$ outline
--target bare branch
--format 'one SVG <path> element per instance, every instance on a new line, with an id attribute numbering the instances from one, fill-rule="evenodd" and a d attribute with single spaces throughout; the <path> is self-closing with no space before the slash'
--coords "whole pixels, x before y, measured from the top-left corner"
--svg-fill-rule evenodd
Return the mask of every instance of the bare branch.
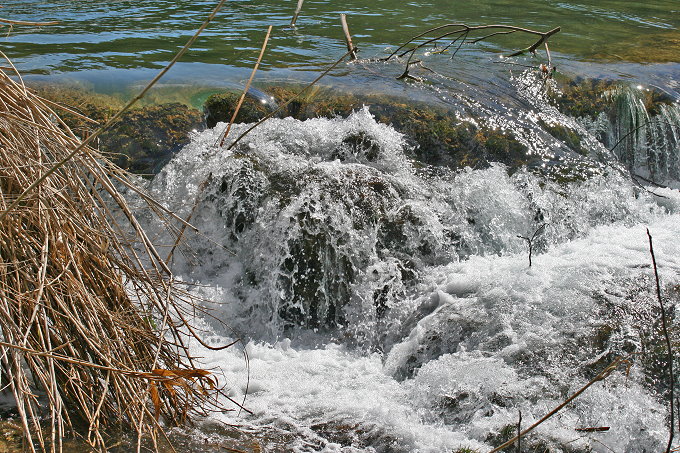
<path id="1" fill-rule="evenodd" d="M 516 56 L 529 52 L 534 53 L 538 47 L 545 44 L 549 65 L 551 67 L 551 57 L 547 42 L 550 37 L 560 31 L 560 26 L 546 32 L 542 32 L 525 28 L 508 25 L 489 25 L 471 26 L 460 23 L 451 23 L 432 28 L 413 37 L 399 47 L 381 61 L 388 61 L 396 57 L 400 58 L 409 55 L 404 72 L 398 79 L 407 77 L 412 58 L 417 51 L 429 45 L 436 45 L 439 41 L 452 36 L 457 36 L 441 50 L 436 50 L 436 54 L 444 52 L 458 42 L 458 46 L 451 58 L 455 56 L 465 43 L 477 43 L 495 36 L 512 34 L 518 32 L 540 37 L 535 42 L 524 49 L 517 51 L 507 56 Z M 483 36 L 467 39 L 470 34 L 482 30 L 496 30 Z M 436 36 L 428 38 L 418 44 L 417 41 L 433 33 L 452 28 L 454 30 L 442 32 Z"/>
<path id="2" fill-rule="evenodd" d="M 548 38 L 557 33 L 561 30 L 561 27 L 557 27 L 547 32 L 542 34 L 538 41 L 532 45 L 524 49 L 507 56 L 510 57 L 517 56 L 529 52 L 534 53 L 537 48 L 541 45 L 546 42 Z"/>
<path id="3" fill-rule="evenodd" d="M 594 384 L 605 379 L 621 365 L 629 363 L 627 359 L 620 357 L 614 361 L 595 377 L 590 381 L 539 420 L 513 438 L 498 447 L 493 449 L 488 453 L 496 453 L 503 450 L 517 441 L 521 437 L 525 437 L 530 432 L 538 426 L 554 415 L 583 393 L 587 389 Z"/>

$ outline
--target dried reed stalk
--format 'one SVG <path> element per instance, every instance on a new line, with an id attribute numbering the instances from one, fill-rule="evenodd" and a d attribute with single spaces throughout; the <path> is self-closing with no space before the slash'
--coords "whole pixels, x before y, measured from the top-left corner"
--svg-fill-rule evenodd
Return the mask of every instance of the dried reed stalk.
<path id="1" fill-rule="evenodd" d="M 489 453 L 498 453 L 516 442 L 520 442 L 521 437 L 526 437 L 526 435 L 530 432 L 557 413 L 589 388 L 596 383 L 604 380 L 622 365 L 626 365 L 626 373 L 628 373 L 631 364 L 629 360 L 623 357 L 620 357 L 616 359 L 596 376 L 552 410 L 532 425 L 520 432 L 516 436 L 499 446 L 488 452 Z"/>
<path id="2" fill-rule="evenodd" d="M 654 271 L 657 297 L 661 312 L 662 330 L 667 350 L 667 357 L 666 366 L 668 374 L 669 384 L 669 395 L 668 399 L 669 409 L 669 438 L 665 452 L 668 453 L 671 451 L 674 435 L 675 428 L 674 415 L 674 407 L 675 401 L 674 392 L 675 382 L 673 366 L 674 361 L 671 341 L 668 329 L 665 305 L 661 296 L 661 289 L 657 265 L 653 247 L 653 239 L 650 233 L 649 229 L 646 230 L 649 242 L 649 248 Z"/>
<path id="3" fill-rule="evenodd" d="M 219 143 L 220 147 L 224 145 L 224 142 L 228 135 L 230 130 L 234 123 L 249 89 L 263 57 L 270 37 L 273 26 L 270 25 L 266 33 L 258 58 L 254 67 L 235 108 L 229 123 L 225 130 Z"/>
<path id="4" fill-rule="evenodd" d="M 117 187 L 135 188 L 128 176 L 78 139 L 49 106 L 25 87 L 19 76 L 18 82 L 0 70 L 0 213 L 0 352 L 0 365 L 8 382 L 0 383 L 13 393 L 30 451 L 60 451 L 63 436 L 79 431 L 95 449 L 106 450 L 105 430 L 116 427 L 142 436 L 155 435 L 158 417 L 162 416 L 168 425 L 184 423 L 191 413 L 210 411 L 208 396 L 216 385 L 209 373 L 196 367 L 187 351 L 187 317 L 196 307 L 194 301 L 176 284 Z M 170 216 L 159 204 L 142 194 L 148 208 L 164 219 Z"/>
<path id="5" fill-rule="evenodd" d="M 357 58 L 357 48 L 354 46 L 346 19 L 346 14 L 340 14 L 340 19 L 348 51 L 350 52 L 351 59 L 354 60 Z"/>
<path id="6" fill-rule="evenodd" d="M 294 27 L 296 26 L 296 22 L 303 5 L 304 0 L 298 0 L 298 1 L 295 12 L 292 18 L 290 23 L 290 27 Z"/>

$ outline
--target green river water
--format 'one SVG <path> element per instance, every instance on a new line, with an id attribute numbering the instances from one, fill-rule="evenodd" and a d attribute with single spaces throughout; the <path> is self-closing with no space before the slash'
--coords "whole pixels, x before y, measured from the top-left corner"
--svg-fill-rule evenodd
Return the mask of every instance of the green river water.
<path id="1" fill-rule="evenodd" d="M 164 84 L 218 87 L 242 85 L 256 59 L 267 25 L 274 25 L 272 37 L 257 80 L 309 80 L 320 69 L 346 52 L 338 14 L 346 12 L 350 28 L 363 58 L 379 56 L 422 30 L 449 22 L 462 22 L 470 25 L 491 24 L 509 24 L 544 31 L 560 26 L 563 30 L 550 40 L 551 50 L 559 70 L 587 76 L 637 79 L 676 94 L 680 89 L 680 3 L 676 0 L 657 0 L 650 2 L 633 2 L 625 0 L 549 1 L 543 0 L 515 1 L 509 0 L 435 1 L 351 0 L 341 2 L 306 0 L 295 29 L 288 28 L 297 2 L 293 0 L 228 0 L 219 15 L 185 57 L 164 80 Z M 150 1 L 80 1 L 8 0 L 3 3 L 2 16 L 11 19 L 33 21 L 57 20 L 60 24 L 41 28 L 17 26 L 2 39 L 2 49 L 25 74 L 55 75 L 85 83 L 100 92 L 120 92 L 147 80 L 172 57 L 193 33 L 217 3 L 208 0 Z M 468 46 L 464 50 L 466 61 L 526 46 L 532 42 L 529 36 L 511 35 Z M 352 87 L 360 80 L 377 78 L 374 72 L 342 68 L 335 74 L 341 81 L 350 71 Z M 469 71 L 479 77 L 479 67 Z"/>

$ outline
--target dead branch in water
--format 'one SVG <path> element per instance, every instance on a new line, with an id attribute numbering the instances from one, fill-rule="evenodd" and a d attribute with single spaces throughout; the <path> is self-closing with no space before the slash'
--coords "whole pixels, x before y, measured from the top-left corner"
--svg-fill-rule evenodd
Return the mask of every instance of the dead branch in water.
<path id="1" fill-rule="evenodd" d="M 296 26 L 296 22 L 300 12 L 303 5 L 304 0 L 298 0 L 297 6 L 294 15 L 291 20 L 290 25 L 290 27 L 294 28 Z"/>
<path id="2" fill-rule="evenodd" d="M 0 18 L 0 23 L 7 24 L 11 26 L 15 25 L 32 26 L 45 26 L 56 25 L 60 23 L 58 21 L 40 22 L 25 21 L 17 20 L 11 20 L 3 18 Z"/>
<path id="3" fill-rule="evenodd" d="M 547 44 L 549 38 L 560 31 L 560 26 L 546 32 L 542 32 L 525 28 L 507 25 L 491 25 L 471 26 L 460 23 L 451 23 L 432 28 L 413 37 L 403 44 L 382 60 L 386 61 L 396 58 L 401 58 L 408 55 L 404 71 L 399 79 L 410 77 L 409 68 L 417 62 L 413 60 L 415 53 L 429 45 L 436 45 L 442 41 L 451 39 L 452 40 L 441 49 L 437 50 L 438 54 L 447 51 L 452 47 L 457 44 L 456 50 L 452 53 L 452 59 L 465 43 L 476 43 L 486 40 L 495 36 L 519 33 L 538 36 L 538 38 L 534 43 L 523 49 L 516 51 L 506 56 L 513 57 L 528 53 L 535 53 L 539 46 L 545 44 L 549 62 L 550 56 Z M 493 31 L 482 36 L 476 37 L 469 36 L 480 31 Z M 440 32 L 433 37 L 428 37 L 436 32 Z"/>
<path id="4" fill-rule="evenodd" d="M 346 14 L 340 14 L 340 19 L 348 51 L 350 52 L 350 59 L 355 60 L 357 57 L 357 53 L 358 49 L 354 46 L 349 29 L 346 18 Z"/>
<path id="5" fill-rule="evenodd" d="M 528 244 L 529 256 L 528 255 L 529 263 L 529 267 L 533 266 L 532 265 L 532 259 L 533 243 L 539 233 L 540 234 L 548 224 L 548 223 L 544 223 L 536 229 L 531 237 L 527 237 L 519 235 L 516 237 L 526 240 Z"/>

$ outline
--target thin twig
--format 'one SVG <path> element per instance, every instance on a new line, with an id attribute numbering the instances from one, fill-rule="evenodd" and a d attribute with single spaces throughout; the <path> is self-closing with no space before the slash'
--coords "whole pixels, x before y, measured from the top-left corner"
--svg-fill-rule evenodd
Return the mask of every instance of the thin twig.
<path id="1" fill-rule="evenodd" d="M 533 242 L 538 234 L 542 232 L 544 228 L 548 225 L 548 223 L 544 223 L 536 229 L 531 237 L 531 238 L 519 235 L 516 237 L 526 240 L 528 244 L 529 250 L 529 267 L 533 266 L 532 265 L 532 258 Z"/>
<path id="2" fill-rule="evenodd" d="M 679 425 L 679 430 L 680 428 L 680 398 L 677 398 L 676 396 L 676 409 L 678 413 L 677 413 Z"/>
<path id="3" fill-rule="evenodd" d="M 515 443 L 519 437 L 524 437 L 538 426 L 554 415 L 579 396 L 592 385 L 607 378 L 611 373 L 617 369 L 619 365 L 626 362 L 626 359 L 622 358 L 618 358 L 608 366 L 594 378 L 539 420 L 513 438 L 496 448 L 487 453 L 495 453 L 499 452 Z"/>
<path id="4" fill-rule="evenodd" d="M 521 453 L 521 433 L 522 413 L 520 409 L 517 425 L 517 453 Z"/>
<path id="5" fill-rule="evenodd" d="M 225 140 L 228 135 L 230 130 L 236 119 L 238 113 L 247 94 L 253 79 L 257 71 L 266 49 L 273 26 L 269 25 L 268 29 L 257 60 L 255 65 L 240 97 L 230 121 L 221 138 L 219 146 L 223 146 Z"/>
<path id="6" fill-rule="evenodd" d="M 674 393 L 674 388 L 675 384 L 673 368 L 673 356 L 670 338 L 667 326 L 665 306 L 662 299 L 657 265 L 653 248 L 653 240 L 648 228 L 647 233 L 649 241 L 649 250 L 651 255 L 655 277 L 657 297 L 661 312 L 662 329 L 667 349 L 667 369 L 668 373 L 670 390 L 669 403 L 670 420 L 669 427 L 669 439 L 666 449 L 666 453 L 671 451 L 674 434 L 675 423 L 674 418 L 675 414 L 674 407 L 675 402 Z"/>

